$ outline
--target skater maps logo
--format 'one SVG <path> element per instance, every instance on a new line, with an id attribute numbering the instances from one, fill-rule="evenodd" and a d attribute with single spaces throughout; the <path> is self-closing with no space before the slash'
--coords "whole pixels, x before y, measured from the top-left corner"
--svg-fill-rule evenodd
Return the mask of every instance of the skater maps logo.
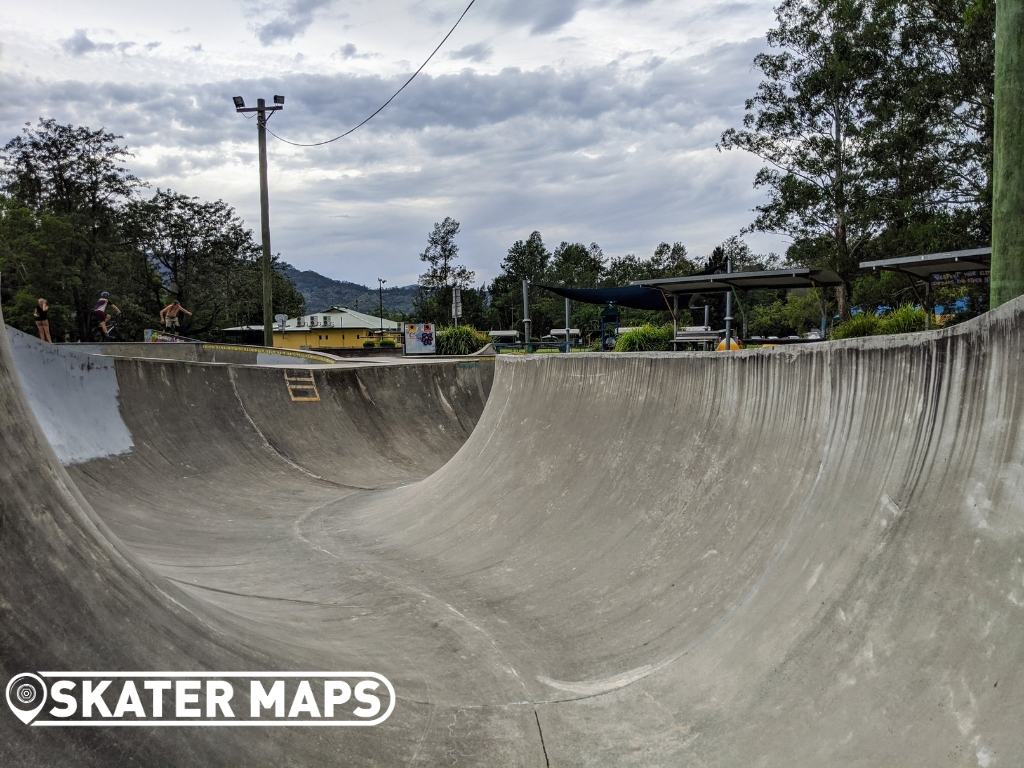
<path id="1" fill-rule="evenodd" d="M 386 720 L 394 710 L 396 698 L 392 684 L 381 674 L 370 672 L 43 672 L 16 674 L 6 685 L 6 701 L 12 713 L 27 726 L 288 726 L 303 727 L 332 726 L 374 726 Z"/>

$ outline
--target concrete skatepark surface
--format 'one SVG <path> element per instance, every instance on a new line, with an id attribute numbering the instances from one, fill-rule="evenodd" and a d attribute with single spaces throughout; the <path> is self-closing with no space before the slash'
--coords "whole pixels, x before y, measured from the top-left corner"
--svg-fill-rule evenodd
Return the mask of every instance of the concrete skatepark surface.
<path id="1" fill-rule="evenodd" d="M 737 353 L 548 355 L 381 366 L 311 368 L 320 400 L 292 402 L 282 368 L 110 357 L 48 347 L 8 330 L 0 340 L 0 685 L 21 671 L 45 669 L 371 669 L 388 676 L 398 694 L 393 716 L 375 728 L 28 728 L 0 713 L 0 763 L 7 765 L 266 765 L 1011 766 L 1024 764 L 1024 299 L 944 331 Z"/>

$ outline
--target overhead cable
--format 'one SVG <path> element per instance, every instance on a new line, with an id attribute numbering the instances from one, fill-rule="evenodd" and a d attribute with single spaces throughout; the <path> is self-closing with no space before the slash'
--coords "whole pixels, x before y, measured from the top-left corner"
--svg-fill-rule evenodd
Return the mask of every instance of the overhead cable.
<path id="1" fill-rule="evenodd" d="M 291 141 L 283 138 L 274 133 L 267 128 L 267 132 L 279 140 L 289 145 L 303 147 L 311 147 L 320 146 L 334 142 L 349 135 L 367 123 L 386 108 L 417 76 L 425 67 L 453 33 L 476 0 L 471 0 L 450 30 L 423 63 L 395 93 L 376 110 L 357 125 L 338 136 L 323 141 L 311 143 L 303 143 Z"/>

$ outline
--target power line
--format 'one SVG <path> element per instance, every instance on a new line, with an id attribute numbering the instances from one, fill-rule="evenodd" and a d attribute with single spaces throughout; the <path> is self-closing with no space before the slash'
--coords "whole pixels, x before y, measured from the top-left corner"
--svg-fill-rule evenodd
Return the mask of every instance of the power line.
<path id="1" fill-rule="evenodd" d="M 367 123 L 386 108 L 417 76 L 425 67 L 453 33 L 475 2 L 475 0 L 470 0 L 468 5 L 450 30 L 423 63 L 401 87 L 385 102 L 375 111 L 357 125 L 340 135 L 324 141 L 312 143 L 304 143 L 294 142 L 283 138 L 274 133 L 267 128 L 267 132 L 279 140 L 290 145 L 302 147 L 312 147 L 324 145 L 336 141 L 349 135 Z"/>

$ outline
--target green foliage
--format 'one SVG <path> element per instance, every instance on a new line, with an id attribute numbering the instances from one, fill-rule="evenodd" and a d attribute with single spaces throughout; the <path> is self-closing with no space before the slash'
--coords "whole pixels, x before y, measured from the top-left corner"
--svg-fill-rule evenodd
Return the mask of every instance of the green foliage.
<path id="1" fill-rule="evenodd" d="M 451 327 L 439 329 L 436 334 L 436 348 L 438 354 L 447 355 L 466 355 L 474 353 L 483 347 L 487 342 L 486 335 L 480 333 L 470 326 L 461 325 L 457 327 Z"/>
<path id="2" fill-rule="evenodd" d="M 910 304 L 905 304 L 883 316 L 878 324 L 878 334 L 897 334 L 924 331 L 926 327 L 926 315 L 925 311 Z"/>
<path id="3" fill-rule="evenodd" d="M 874 313 L 865 312 L 854 315 L 848 320 L 838 325 L 832 330 L 831 338 L 835 339 L 918 332 L 926 329 L 926 314 L 924 310 L 911 304 L 904 304 L 879 318 Z"/>
<path id="4" fill-rule="evenodd" d="M 201 338 L 219 338 L 222 326 L 262 322 L 262 283 L 259 250 L 231 207 L 221 201 L 208 203 L 167 190 L 143 200 L 138 190 L 145 185 L 123 165 L 130 154 L 113 134 L 41 119 L 36 127 L 27 127 L 0 150 L 0 185 L 0 270 L 4 277 L 0 299 L 10 310 L 7 320 L 20 329 L 35 333 L 31 312 L 40 296 L 49 300 L 51 333 L 55 341 L 88 339 L 93 322 L 91 312 L 101 291 L 108 291 L 121 314 L 116 320 L 122 340 L 141 340 L 143 329 L 157 326 L 160 309 L 176 297 L 195 317 L 184 316 L 183 333 Z M 272 279 L 275 313 L 302 314 L 302 297 L 279 271 L 282 266 L 276 259 Z"/>
<path id="5" fill-rule="evenodd" d="M 367 339 L 362 343 L 363 348 L 375 348 L 377 345 L 376 341 L 371 339 Z"/>
<path id="6" fill-rule="evenodd" d="M 427 271 L 419 276 L 420 290 L 413 302 L 412 318 L 419 322 L 432 322 L 436 324 L 451 323 L 452 287 L 463 288 L 463 312 L 469 323 L 474 321 L 474 303 L 482 305 L 482 301 L 474 302 L 474 297 L 468 296 L 475 272 L 455 262 L 459 250 L 454 238 L 460 232 L 460 223 L 447 216 L 442 222 L 436 223 L 428 238 L 428 246 L 419 258 L 428 265 Z M 467 303 L 470 309 L 467 313 Z"/>
<path id="7" fill-rule="evenodd" d="M 624 352 L 667 351 L 670 347 L 670 343 L 672 339 L 672 325 L 658 327 L 648 324 L 635 328 L 620 335 L 616 341 L 615 352 Z"/>
<path id="8" fill-rule="evenodd" d="M 743 129 L 724 132 L 720 149 L 743 149 L 766 161 L 753 183 L 769 192 L 750 229 L 788 235 L 794 241 L 786 256 L 794 263 L 831 268 L 846 282 L 836 296 L 843 316 L 859 261 L 901 254 L 934 252 L 987 244 L 989 236 L 992 149 L 994 0 L 946 0 L 924 3 L 901 0 L 783 0 L 776 8 L 777 26 L 768 32 L 768 44 L 777 50 L 756 56 L 754 64 L 765 76 L 754 96 L 747 101 Z"/>
<path id="9" fill-rule="evenodd" d="M 831 338 L 835 340 L 849 338 L 868 336 L 878 334 L 879 322 L 874 314 L 863 313 L 859 313 L 842 323 L 836 326 L 832 329 Z"/>
<path id="10" fill-rule="evenodd" d="M 392 349 L 397 347 L 397 343 L 394 339 L 390 338 L 383 338 L 378 345 L 382 348 L 392 348 Z"/>
<path id="11" fill-rule="evenodd" d="M 785 300 L 778 299 L 752 306 L 749 313 L 748 330 L 749 335 L 778 336 L 798 335 L 820 327 L 822 313 L 817 291 L 790 292 Z"/>

